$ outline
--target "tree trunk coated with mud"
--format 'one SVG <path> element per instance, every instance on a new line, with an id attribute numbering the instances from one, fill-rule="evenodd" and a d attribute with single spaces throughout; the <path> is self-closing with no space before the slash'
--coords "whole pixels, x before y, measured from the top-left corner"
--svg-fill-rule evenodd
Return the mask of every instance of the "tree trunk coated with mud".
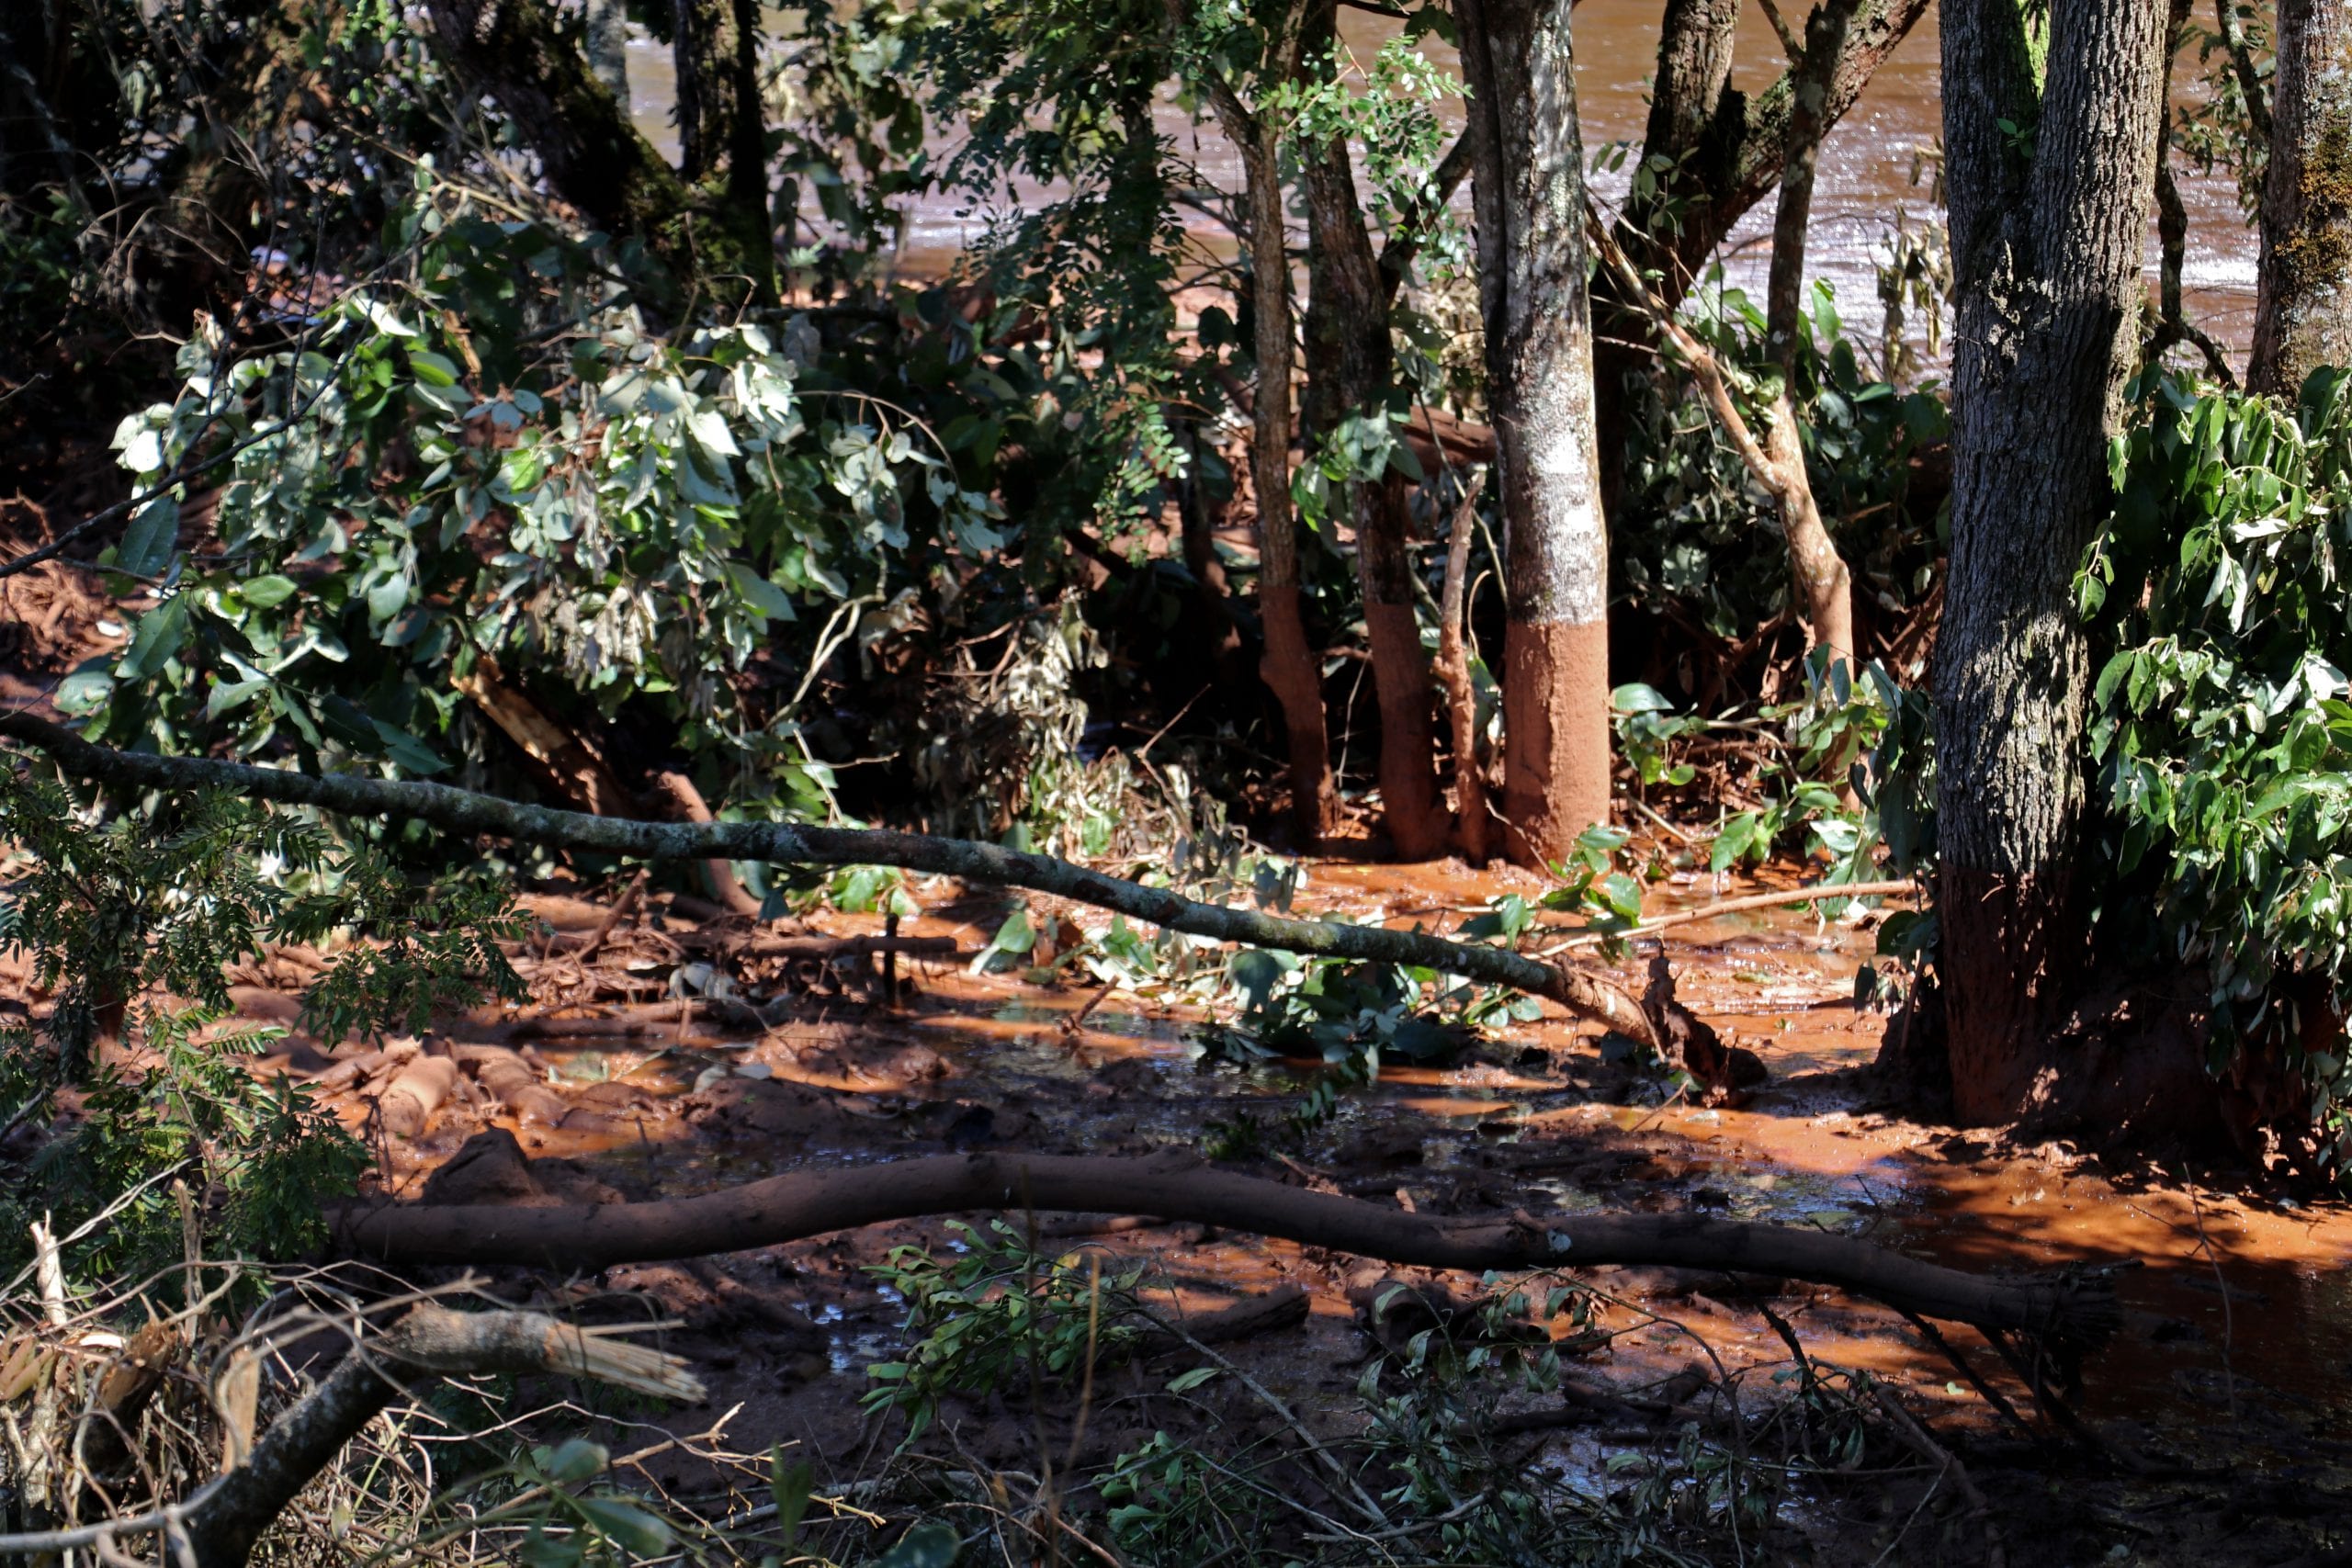
<path id="1" fill-rule="evenodd" d="M 2165 0 L 2057 0 L 2049 13 L 2046 56 L 2008 0 L 1947 0 L 1941 18 L 1948 192 L 1955 271 L 1952 395 L 1954 467 L 1948 596 L 1934 673 L 1939 816 L 1939 911 L 1955 1109 L 1965 1122 L 1996 1122 L 2062 1104 L 2070 1088 L 2052 1069 L 2049 1030 L 2083 976 L 2086 931 L 2078 891 L 2088 680 L 2086 639 L 2071 604 L 2072 573 L 2109 503 L 2105 453 L 2133 341 L 2162 104 Z M 2033 128 L 2030 144 L 2000 122 Z"/>
<path id="2" fill-rule="evenodd" d="M 1213 74 L 1205 85 L 1223 130 L 1241 156 L 1244 171 L 1256 385 L 1252 411 L 1251 475 L 1259 518 L 1261 557 L 1258 594 L 1265 644 L 1261 673 L 1283 713 L 1295 828 L 1309 846 L 1337 827 L 1337 800 L 1329 768 L 1318 660 L 1305 634 L 1295 514 L 1291 506 L 1289 450 L 1293 434 L 1290 376 L 1293 360 L 1293 284 L 1287 249 L 1282 186 L 1280 128 L 1250 112 L 1229 85 Z M 1279 38 L 1267 51 L 1278 79 L 1288 79 L 1290 48 Z"/>
<path id="3" fill-rule="evenodd" d="M 1505 542 L 1507 626 L 1501 686 L 1505 729 L 1504 814 L 1508 851 L 1518 863 L 1537 868 L 1566 858 L 1580 832 L 1607 819 L 1611 795 L 1607 623 L 1607 548 L 1598 491 L 1581 152 L 1566 0 L 1464 0 L 1456 8 L 1469 91 L 1479 278 Z"/>
<path id="4" fill-rule="evenodd" d="M 1803 57 L 1793 72 L 1790 131 L 1776 213 L 1768 281 L 1768 342 L 1782 371 L 1782 389 L 1768 419 L 1762 447 L 1779 479 L 1775 487 L 1789 551 L 1792 581 L 1804 604 L 1809 649 L 1828 649 L 1834 663 L 1856 659 L 1851 577 L 1822 520 L 1810 482 L 1792 391 L 1800 329 L 1810 214 L 1831 75 L 1853 18 L 1857 0 L 1821 0 L 1808 18 Z"/>
<path id="5" fill-rule="evenodd" d="M 1419 634 L 1409 543 L 1410 517 L 1403 476 L 1392 472 L 1347 486 L 1381 727 L 1378 771 L 1385 827 L 1397 859 L 1425 861 L 1444 853 L 1451 836 L 1434 781 L 1433 683 Z M 1311 399 L 1326 421 L 1385 414 L 1394 374 L 1387 294 L 1357 195 L 1347 143 L 1336 141 L 1306 151 L 1301 166 L 1312 239 L 1307 331 L 1310 367 L 1325 369 L 1329 384 Z"/>
<path id="6" fill-rule="evenodd" d="M 2256 319 L 2247 378 L 2252 389 L 2293 397 L 2314 368 L 2352 365 L 2352 8 L 2342 0 L 2279 0 L 2270 146 L 2260 214 L 2262 240 Z"/>

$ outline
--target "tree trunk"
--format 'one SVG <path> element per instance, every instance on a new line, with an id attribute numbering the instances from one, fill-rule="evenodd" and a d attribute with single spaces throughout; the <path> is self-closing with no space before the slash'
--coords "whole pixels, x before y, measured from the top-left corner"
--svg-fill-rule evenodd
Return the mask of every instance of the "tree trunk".
<path id="1" fill-rule="evenodd" d="M 630 123 L 625 108 L 590 73 L 583 58 L 559 28 L 546 0 L 425 0 L 440 57 L 470 92 L 495 96 L 523 141 L 538 153 L 550 187 L 598 226 L 619 234 L 639 235 L 657 255 L 686 276 L 714 263 L 721 270 L 741 270 L 744 259 L 707 225 L 698 230 L 691 191 Z"/>
<path id="2" fill-rule="evenodd" d="M 1788 141 L 1776 214 L 1768 283 L 1767 339 L 1782 372 L 1782 389 L 1768 420 L 1763 450 L 1781 479 L 1777 491 L 1794 585 L 1803 603 L 1810 649 L 1827 649 L 1832 663 L 1856 660 L 1851 577 L 1820 516 L 1810 484 L 1792 390 L 1800 333 L 1809 220 L 1830 79 L 1853 18 L 1857 0 L 1820 0 L 1808 19 L 1803 58 L 1795 66 Z"/>
<path id="3" fill-rule="evenodd" d="M 1378 772 L 1385 826 L 1396 857 L 1411 862 L 1444 853 L 1451 835 L 1434 782 L 1433 685 L 1417 620 L 1407 488 L 1402 477 L 1392 472 L 1347 487 L 1381 728 Z M 1310 368 L 1323 370 L 1328 385 L 1309 394 L 1327 424 L 1350 416 L 1385 414 L 1394 376 L 1386 291 L 1357 197 L 1347 144 L 1339 139 L 1306 152 L 1301 163 L 1312 239 L 1306 329 Z"/>
<path id="4" fill-rule="evenodd" d="M 1566 859 L 1582 831 L 1607 819 L 1611 796 L 1607 624 L 1607 549 L 1598 501 L 1581 151 L 1570 45 L 1569 0 L 1462 0 L 1456 8 L 1469 101 L 1481 299 L 1505 540 L 1506 636 L 1502 695 L 1505 727 L 1504 813 L 1509 853 L 1535 868 Z"/>
<path id="5" fill-rule="evenodd" d="M 2257 311 L 2247 378 L 2252 389 L 2293 397 L 2314 368 L 2352 365 L 2352 13 L 2338 0 L 2279 0 L 2271 140 L 2260 214 L 2262 238 Z"/>
<path id="6" fill-rule="evenodd" d="M 627 17 L 625 0 L 584 0 L 583 50 L 594 75 L 625 111 L 629 103 L 626 62 Z"/>
<path id="7" fill-rule="evenodd" d="M 1472 866 L 1484 866 L 1491 859 L 1493 837 L 1480 750 L 1476 695 L 1469 667 L 1466 595 L 1470 547 L 1476 525 L 1476 506 L 1483 477 L 1474 475 L 1455 513 L 1448 536 L 1448 555 L 1441 602 L 1437 673 L 1448 699 L 1456 796 L 1456 845 L 1464 859 Z"/>
<path id="8" fill-rule="evenodd" d="M 1956 278 L 1952 386 L 1953 454 L 1949 589 L 1934 676 L 1939 817 L 1939 910 L 1955 1111 L 1965 1122 L 1992 1122 L 2062 1103 L 2068 1091 L 2046 1043 L 2056 1014 L 2081 981 L 2086 929 L 2075 861 L 2086 794 L 2083 740 L 2088 692 L 2086 640 L 2070 603 L 2072 574 L 2109 502 L 2104 454 L 2132 342 L 2162 105 L 2165 0 L 2054 0 L 2044 52 L 2020 9 L 2002 0 L 1947 0 L 1941 17 L 1947 186 Z"/>
<path id="9" fill-rule="evenodd" d="M 2172 348 L 2184 342 L 2196 347 L 2203 357 L 2209 374 L 2223 386 L 2235 390 L 2237 382 L 2221 345 L 2208 333 L 2186 319 L 2182 285 L 2188 240 L 2188 217 L 2169 162 L 2173 142 L 2170 120 L 2160 132 L 2154 188 L 2160 261 L 2158 321 L 2143 357 L 2151 364 L 2158 364 Z M 2173 71 L 2179 52 L 2188 40 L 2188 25 L 2191 13 L 2191 0 L 2169 0 L 2164 75 L 2165 102 L 2171 103 Z M 2233 18 L 2236 0 L 2222 0 L 2224 14 Z"/>
<path id="10" fill-rule="evenodd" d="M 1256 384 L 1252 411 L 1251 475 L 1259 517 L 1261 557 L 1259 594 L 1264 640 L 1261 676 L 1282 709 L 1294 823 L 1305 845 L 1313 846 L 1337 826 L 1337 800 L 1329 767 L 1318 661 L 1306 637 L 1301 603 L 1297 536 L 1291 502 L 1289 450 L 1292 439 L 1293 287 L 1282 190 L 1280 127 L 1251 113 L 1224 79 L 1212 75 L 1205 85 L 1223 130 L 1243 160 Z M 1287 80 L 1295 67 L 1295 45 L 1278 38 L 1268 51 L 1274 80 Z"/>
<path id="11" fill-rule="evenodd" d="M 675 115 L 680 138 L 680 174 L 689 182 L 700 182 L 720 170 L 734 140 L 738 102 L 735 67 L 738 36 L 733 0 L 673 0 L 673 62 L 676 83 Z"/>
<path id="12" fill-rule="evenodd" d="M 1795 67 L 1752 97 L 1728 85 L 1739 7 L 1733 0 L 1670 0 L 1662 27 L 1652 107 L 1640 156 L 1665 167 L 1653 192 L 1629 198 L 1617 231 L 1618 239 L 1640 267 L 1656 273 L 1651 288 L 1670 306 L 1679 305 L 1693 278 L 1739 220 L 1782 179 L 1797 129 Z M 1657 338 L 1645 312 L 1605 276 L 1593 287 L 1600 449 L 1609 500 L 1617 496 L 1627 430 L 1620 390 L 1627 375 L 1646 373 Z M 1814 141 L 1835 126 L 1928 8 L 1928 0 L 1859 0 L 1826 76 Z"/>
<path id="13" fill-rule="evenodd" d="M 1196 423 L 1181 426 L 1192 460 L 1180 484 L 1178 497 L 1182 558 L 1191 580 L 1200 642 L 1209 649 L 1215 684 L 1230 692 L 1242 687 L 1247 682 L 1241 636 L 1232 604 L 1227 571 L 1216 547 L 1215 533 L 1223 522 L 1227 503 L 1212 496 L 1204 469 L 1205 445 Z"/>

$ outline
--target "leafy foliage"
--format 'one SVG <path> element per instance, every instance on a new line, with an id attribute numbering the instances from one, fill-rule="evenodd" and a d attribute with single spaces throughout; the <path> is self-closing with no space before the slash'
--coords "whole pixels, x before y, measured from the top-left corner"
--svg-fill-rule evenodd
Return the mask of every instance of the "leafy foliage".
<path id="1" fill-rule="evenodd" d="M 232 1011 L 224 968 L 271 942 L 323 942 L 332 931 L 350 938 L 305 1002 L 305 1021 L 324 1039 L 414 1027 L 435 1008 L 522 992 L 495 940 L 521 934 L 508 892 L 481 882 L 413 889 L 368 844 L 338 845 L 312 824 L 217 795 L 168 798 L 120 814 L 81 808 L 56 784 L 16 769 L 0 774 L 0 840 L 19 846 L 25 864 L 0 896 L 0 944 L 29 953 L 35 986 L 52 998 L 42 1023 L 0 1031 L 0 1090 L 12 1127 L 51 1108 L 65 1089 L 78 1096 L 78 1113 L 37 1156 L 9 1202 L 51 1209 L 71 1224 L 109 1214 L 85 1241 L 91 1267 L 123 1269 L 180 1256 L 193 1235 L 210 1234 L 215 1257 L 282 1258 L 317 1239 L 320 1194 L 347 1190 L 368 1158 L 357 1142 L 285 1079 L 266 1083 L 240 1060 L 266 1049 L 283 1031 L 249 1029 L 206 1038 L 203 1026 Z"/>
<path id="2" fill-rule="evenodd" d="M 792 338 L 747 322 L 659 337 L 612 278 L 599 241 L 488 217 L 470 197 L 423 170 L 394 227 L 413 262 L 400 278 L 337 301 L 295 347 L 236 359 L 223 375 L 191 344 L 181 396 L 124 421 L 116 444 L 143 488 L 234 442 L 209 525 L 218 553 L 192 558 L 176 550 L 179 500 L 167 493 L 141 510 L 109 564 L 166 584 L 121 657 L 78 671 L 63 698 L 107 736 L 194 749 L 217 735 L 250 753 L 283 737 L 303 752 L 378 757 L 412 773 L 440 771 L 465 683 L 481 669 L 551 676 L 609 710 L 629 696 L 651 699 L 692 744 L 720 741 L 778 760 L 787 798 L 820 802 L 822 781 L 784 713 L 747 705 L 734 682 L 803 604 L 883 598 L 906 583 L 892 569 L 914 549 L 910 501 L 921 498 L 937 552 L 993 547 L 995 502 L 961 489 L 923 431 L 869 399 L 830 397 L 809 411 Z"/>
<path id="3" fill-rule="evenodd" d="M 1686 615 L 1717 638 L 1738 644 L 1769 621 L 1795 614 L 1775 508 L 1700 402 L 1646 379 L 1630 383 L 1623 526 L 1612 533 L 1611 559 L 1619 596 L 1636 605 Z M 1935 515 L 1917 515 L 1907 505 L 1910 454 L 1948 435 L 1943 401 L 1928 389 L 1909 391 L 1864 371 L 1826 284 L 1816 284 L 1801 316 L 1792 400 L 1798 412 L 1815 500 L 1855 579 L 1856 592 L 1896 611 L 1919 603 L 1931 587 L 1939 547 Z M 1724 367 L 1750 411 L 1768 405 L 1779 380 L 1761 310 L 1743 292 L 1716 282 L 1684 308 L 1682 321 Z"/>
<path id="4" fill-rule="evenodd" d="M 1140 1336 L 1138 1326 L 1125 1320 L 1132 1311 L 1140 1268 L 1104 1272 L 1100 1258 L 1081 1262 L 1080 1254 L 1045 1258 L 1007 1222 L 995 1219 L 984 1229 L 951 1221 L 961 1256 L 947 1263 L 915 1247 L 894 1247 L 882 1263 L 866 1269 L 908 1301 L 910 1326 L 921 1335 L 903 1360 L 869 1365 L 867 1374 L 877 1385 L 865 1396 L 867 1406 L 895 1408 L 909 1416 L 908 1444 L 919 1438 L 935 1416 L 944 1394 L 983 1393 L 1035 1379 L 1064 1388 L 1089 1378 L 1095 1364 L 1123 1357 Z"/>
<path id="5" fill-rule="evenodd" d="M 2344 1046 L 2345 989 L 2352 976 L 2352 604 L 2342 573 L 2352 491 L 2352 378 L 2327 370 L 2313 375 L 2292 407 L 2202 389 L 2182 378 L 2149 378 L 2138 389 L 2138 418 L 2112 449 L 2117 506 L 2076 582 L 2099 652 L 2089 745 L 2108 827 L 2103 851 L 2120 876 L 2106 900 L 2106 923 L 2166 963 L 2195 964 L 2206 972 L 2217 1066 L 2247 1051 L 2272 1054 L 2307 1078 L 2326 1160 L 2341 1171 L 2352 1151 L 2352 1060 Z"/>

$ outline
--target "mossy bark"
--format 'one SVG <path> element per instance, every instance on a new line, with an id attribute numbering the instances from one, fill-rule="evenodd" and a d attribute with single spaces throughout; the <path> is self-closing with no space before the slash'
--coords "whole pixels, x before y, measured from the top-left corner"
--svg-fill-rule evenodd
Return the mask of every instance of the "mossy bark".
<path id="1" fill-rule="evenodd" d="M 2247 375 L 2251 389 L 2291 397 L 2317 367 L 2352 366 L 2352 11 L 2337 0 L 2279 0 L 2273 126 L 2260 217 L 2262 242 L 2256 319 Z"/>

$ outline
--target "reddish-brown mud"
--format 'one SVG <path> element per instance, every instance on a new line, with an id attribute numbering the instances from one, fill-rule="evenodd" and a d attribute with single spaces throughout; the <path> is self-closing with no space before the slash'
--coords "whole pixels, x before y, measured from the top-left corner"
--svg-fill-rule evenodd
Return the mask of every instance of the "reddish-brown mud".
<path id="1" fill-rule="evenodd" d="M 1708 1107 L 1671 1094 L 1565 1016 L 1513 1027 L 1446 1068 L 1393 1069 L 1307 1134 L 1283 1130 L 1314 1069 L 1219 1066 L 1196 1045 L 1200 989 L 1182 974 L 1128 989 L 1094 973 L 1080 939 L 1100 929 L 1092 912 L 1031 906 L 1044 970 L 980 975 L 969 964 L 1003 920 L 1002 899 L 936 884 L 910 889 L 929 912 L 901 932 L 956 938 L 964 958 L 899 962 L 896 1008 L 876 959 L 823 966 L 729 954 L 744 933 L 672 918 L 665 895 L 617 927 L 590 964 L 564 957 L 562 942 L 603 921 L 597 898 L 548 895 L 528 900 L 547 929 L 520 961 L 540 998 L 516 1013 L 481 1011 L 383 1054 L 294 1039 L 271 1062 L 304 1078 L 377 1148 L 383 1191 L 428 1201 L 582 1201 L 692 1192 L 788 1169 L 978 1147 L 1132 1153 L 1214 1144 L 1255 1122 L 1263 1169 L 1425 1213 L 1488 1208 L 1700 1210 L 1827 1227 L 1986 1270 L 2129 1261 L 2126 1330 L 2086 1365 L 2077 1407 L 2106 1438 L 2175 1476 L 2164 1484 L 2022 1449 L 1946 1359 L 1900 1318 L 1825 1290 L 1790 1286 L 1770 1303 L 1815 1360 L 1883 1377 L 1955 1442 L 2021 1530 L 2064 1545 L 2009 1561 L 2275 1563 L 2336 1540 L 2352 1506 L 2249 1517 L 2243 1487 L 2293 1477 L 2329 1498 L 2352 1474 L 2351 1213 L 2250 1186 L 2247 1175 L 2096 1162 L 2064 1145 L 2020 1147 L 1888 1114 L 1867 1071 L 1890 1020 L 1853 1000 L 1875 916 L 1826 922 L 1808 911 L 1745 912 L 1675 927 L 1667 937 L 1681 998 L 1730 1044 L 1754 1049 L 1772 1076 L 1745 1104 Z M 737 1447 L 800 1441 L 830 1473 L 847 1478 L 898 1439 L 859 1409 L 866 1366 L 898 1353 L 905 1305 L 866 1271 L 895 1246 L 957 1247 L 944 1224 L 922 1221 L 684 1265 L 617 1269 L 593 1281 L 508 1281 L 510 1291 L 684 1320 L 678 1344 L 709 1378 Z M 1367 1290 L 1401 1271 L 1290 1244 L 1114 1216 L 1011 1215 L 1014 1226 L 1152 1265 L 1164 1304 L 1191 1314 L 1288 1282 L 1311 1292 L 1308 1321 L 1229 1351 L 1312 1423 L 1349 1423 L 1363 1343 L 1355 1313 Z M 1760 1400 L 1790 1352 L 1739 1284 L 1713 1275 L 1598 1269 L 1577 1278 L 1610 1299 L 1598 1322 L 1615 1334 L 1570 1363 L 1586 1381 L 1634 1391 L 1682 1373 L 1700 1341 Z M 1312 863 L 1298 906 L 1450 931 L 1499 894 L 1542 890 L 1523 871 Z M 237 976 L 244 1013 L 284 1022 L 317 956 L 292 952 Z M 413 1137 L 389 1134 L 404 1063 L 446 1055 L 461 1069 Z M 974 1458 L 1021 1469 L 1035 1434 L 975 1405 L 955 1429 Z M 1883 1519 L 1849 1540 L 1826 1502 L 1809 1562 L 1866 1562 L 1894 1537 Z M 1651 913 L 1748 889 L 1681 872 L 1652 886 Z M 2033 1421 L 2033 1397 L 1979 1340 L 1957 1347 Z M 487 1130 L 514 1134 L 527 1168 L 484 1144 L 451 1157 Z M 879 917 L 824 916 L 828 932 L 879 931 Z M 1888 1561 L 1946 1561 L 1910 1548 Z"/>

